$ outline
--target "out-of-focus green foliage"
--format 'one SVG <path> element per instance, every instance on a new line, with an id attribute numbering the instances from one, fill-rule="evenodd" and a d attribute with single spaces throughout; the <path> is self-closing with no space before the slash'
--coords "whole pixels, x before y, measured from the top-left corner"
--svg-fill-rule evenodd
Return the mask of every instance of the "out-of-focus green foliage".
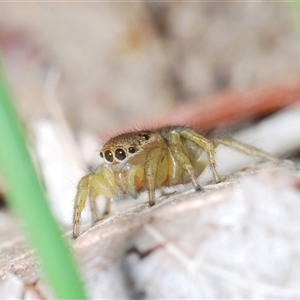
<path id="1" fill-rule="evenodd" d="M 62 238 L 61 233 L 51 214 L 47 204 L 44 191 L 33 166 L 30 156 L 28 152 L 24 135 L 13 106 L 6 82 L 2 73 L 0 73 L 0 129 L 1 133 L 0 146 L 0 170 L 3 175 L 7 190 L 7 198 L 10 205 L 21 219 L 26 226 L 27 232 L 32 244 L 36 249 L 44 272 L 57 298 L 62 299 L 85 299 L 83 288 L 75 269 L 72 257 L 66 244 Z"/>

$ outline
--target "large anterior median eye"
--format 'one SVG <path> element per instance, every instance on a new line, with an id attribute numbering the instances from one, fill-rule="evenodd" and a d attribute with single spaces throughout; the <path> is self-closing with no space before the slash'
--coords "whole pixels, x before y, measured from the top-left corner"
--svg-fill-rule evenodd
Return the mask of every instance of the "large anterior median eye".
<path id="1" fill-rule="evenodd" d="M 115 151 L 115 157 L 119 160 L 121 161 L 125 159 L 126 158 L 126 154 L 124 150 L 120 148 L 117 148 Z"/>
<path id="2" fill-rule="evenodd" d="M 113 155 L 111 151 L 110 150 L 106 150 L 104 156 L 105 154 L 105 158 L 108 162 L 112 162 L 113 160 Z"/>

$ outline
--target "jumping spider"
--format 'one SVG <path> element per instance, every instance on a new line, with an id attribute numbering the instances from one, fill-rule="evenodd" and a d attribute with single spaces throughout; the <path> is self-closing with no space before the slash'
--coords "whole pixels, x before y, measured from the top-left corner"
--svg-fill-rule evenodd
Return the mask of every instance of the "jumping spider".
<path id="1" fill-rule="evenodd" d="M 155 205 L 155 189 L 162 187 L 167 187 L 191 182 L 197 192 L 202 190 L 196 178 L 203 172 L 208 164 L 211 168 L 215 183 L 221 182 L 216 168 L 215 157 L 215 148 L 220 144 L 227 146 L 244 153 L 256 157 L 261 157 L 276 163 L 282 162 L 281 160 L 249 145 L 240 142 L 229 137 L 209 140 L 191 128 L 177 126 L 175 127 L 164 127 L 157 130 L 141 131 L 125 133 L 112 138 L 105 144 L 100 152 L 100 156 L 104 158 L 105 163 L 99 166 L 96 171 L 86 175 L 79 182 L 75 199 L 73 218 L 73 238 L 78 237 L 81 214 L 86 202 L 87 197 L 89 197 L 93 221 L 97 222 L 110 212 L 110 199 L 115 198 L 122 198 L 126 195 L 136 197 L 140 191 L 148 190 L 149 206 Z M 107 198 L 103 216 L 99 218 L 96 207 L 96 197 L 101 194 Z"/>

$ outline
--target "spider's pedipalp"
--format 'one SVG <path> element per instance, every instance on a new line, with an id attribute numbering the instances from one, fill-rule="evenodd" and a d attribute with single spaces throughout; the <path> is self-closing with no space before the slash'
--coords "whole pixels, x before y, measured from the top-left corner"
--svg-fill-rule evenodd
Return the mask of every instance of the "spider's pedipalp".
<path id="1" fill-rule="evenodd" d="M 89 196 L 91 209 L 93 220 L 96 223 L 99 219 L 96 207 L 96 197 L 101 194 L 108 198 L 114 198 L 120 194 L 120 190 L 116 183 L 114 179 L 114 174 L 110 168 L 102 164 L 96 171 L 85 176 L 79 181 L 77 188 L 77 193 L 75 198 L 73 214 L 73 238 L 78 237 L 79 233 L 79 227 L 80 219 L 82 211 L 85 206 L 87 197 Z M 109 204 L 107 201 L 105 211 L 107 215 L 109 212 Z"/>

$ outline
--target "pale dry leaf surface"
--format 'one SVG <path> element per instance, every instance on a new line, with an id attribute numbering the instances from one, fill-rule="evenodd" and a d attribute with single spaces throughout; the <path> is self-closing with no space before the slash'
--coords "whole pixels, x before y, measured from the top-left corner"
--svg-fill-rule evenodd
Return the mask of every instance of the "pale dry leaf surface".
<path id="1" fill-rule="evenodd" d="M 161 198 L 162 201 L 158 207 L 147 209 L 140 204 L 140 212 L 129 210 L 121 212 L 117 217 L 112 217 L 88 230 L 73 242 L 73 248 L 79 260 L 88 292 L 92 298 L 125 298 L 142 299 L 165 298 L 231 298 L 235 297 L 300 298 L 299 282 L 300 278 L 300 243 L 298 238 L 300 233 L 300 200 L 299 179 L 294 171 L 268 164 L 257 168 L 251 168 L 219 186 L 208 186 L 205 194 L 196 194 L 191 190 Z"/>
<path id="2" fill-rule="evenodd" d="M 43 294 L 51 298 L 52 295 L 48 287 L 42 278 L 40 270 L 33 251 L 29 246 L 16 218 L 10 213 L 2 210 L 0 213 L 0 299 L 44 299 Z"/>
<path id="3" fill-rule="evenodd" d="M 300 298 L 300 262 L 299 221 L 300 206 L 299 171 L 268 163 L 249 167 L 228 177 L 220 184 L 205 185 L 206 192 L 197 194 L 187 186 L 180 192 L 159 196 L 156 207 L 148 208 L 146 200 L 128 202 L 129 208 L 123 209 L 92 227 L 82 226 L 88 229 L 77 239 L 69 243 L 77 260 L 88 295 L 93 299 L 105 298 L 116 299 L 189 298 L 243 298 L 250 297 L 279 298 Z M 15 225 L 15 219 L 6 213 L 0 222 L 10 223 L 12 228 L 10 241 L 1 239 L 0 248 L 0 299 L 25 298 L 48 299 L 53 297 L 44 280 L 33 253 Z"/>

